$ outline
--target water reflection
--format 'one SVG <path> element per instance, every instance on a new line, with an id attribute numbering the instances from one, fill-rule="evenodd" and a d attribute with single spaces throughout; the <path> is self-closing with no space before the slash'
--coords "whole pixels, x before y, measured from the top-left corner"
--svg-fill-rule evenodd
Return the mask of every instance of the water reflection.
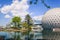
<path id="1" fill-rule="evenodd" d="M 15 32 L 11 33 L 11 34 L 14 40 L 32 40 L 33 36 L 33 34 L 30 34 L 30 35 L 19 32 Z"/>
<path id="2" fill-rule="evenodd" d="M 1 35 L 0 39 L 1 38 L 0 40 L 4 40 L 2 39 L 7 40 L 36 40 L 37 37 L 38 39 L 42 37 L 42 34 L 40 33 L 30 33 L 30 35 L 26 34 L 23 35 L 21 32 L 0 32 L 0 37 Z"/>
<path id="3" fill-rule="evenodd" d="M 21 39 L 20 35 L 21 36 L 20 32 L 14 32 L 12 36 L 13 36 L 14 40 L 21 40 Z"/>

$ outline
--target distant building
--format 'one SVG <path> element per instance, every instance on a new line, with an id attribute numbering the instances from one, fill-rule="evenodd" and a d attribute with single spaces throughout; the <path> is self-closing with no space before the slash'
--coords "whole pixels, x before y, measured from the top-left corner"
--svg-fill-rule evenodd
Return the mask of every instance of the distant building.
<path id="1" fill-rule="evenodd" d="M 0 26 L 0 31 L 4 30 L 3 29 L 3 26 Z"/>
<path id="2" fill-rule="evenodd" d="M 32 27 L 32 31 L 35 32 L 41 32 L 43 29 L 41 25 L 35 25 Z"/>

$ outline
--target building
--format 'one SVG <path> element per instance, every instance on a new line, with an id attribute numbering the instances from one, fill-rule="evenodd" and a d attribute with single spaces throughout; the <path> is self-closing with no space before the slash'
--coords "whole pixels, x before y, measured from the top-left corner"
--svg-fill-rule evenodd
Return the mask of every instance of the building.
<path id="1" fill-rule="evenodd" d="M 60 40 L 60 8 L 56 8 L 52 9 L 46 12 L 42 19 L 42 26 L 44 30 L 42 31 L 43 35 L 43 39 L 50 40 Z"/>
<path id="2" fill-rule="evenodd" d="M 30 34 L 34 35 L 33 36 L 32 40 L 36 40 L 41 39 L 39 40 L 43 39 L 42 32 L 43 29 L 42 26 L 41 22 L 39 20 L 35 20 L 34 23 L 33 27 L 32 28 L 32 32 Z"/>
<path id="3" fill-rule="evenodd" d="M 41 25 L 34 25 L 32 28 L 32 32 L 41 32 L 43 29 Z"/>

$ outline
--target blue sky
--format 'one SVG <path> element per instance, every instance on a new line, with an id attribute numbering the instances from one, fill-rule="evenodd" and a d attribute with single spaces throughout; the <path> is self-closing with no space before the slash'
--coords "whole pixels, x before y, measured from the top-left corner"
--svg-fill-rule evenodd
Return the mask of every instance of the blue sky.
<path id="1" fill-rule="evenodd" d="M 41 0 L 38 0 L 38 3 L 36 5 L 33 4 L 32 5 L 29 5 L 29 3 L 28 2 L 26 2 L 26 0 L 24 1 L 24 0 L 19 1 L 19 0 L 0 0 L 0 26 L 3 26 L 9 23 L 9 22 L 11 22 L 11 18 L 15 16 L 20 16 L 21 18 L 24 19 L 25 16 L 26 14 L 30 14 L 32 18 L 36 19 L 41 20 L 41 19 L 45 12 L 48 11 L 50 9 L 46 8 L 43 3 L 41 2 Z M 52 8 L 57 8 L 60 7 L 60 0 L 45 0 L 45 2 L 47 5 L 51 6 L 51 10 Z M 34 0 L 33 1 L 34 2 Z M 28 1 L 28 0 L 27 0 Z M 25 5 L 26 5 L 26 6 Z M 21 6 L 21 7 L 20 7 Z M 23 7 L 22 6 L 23 6 Z"/>

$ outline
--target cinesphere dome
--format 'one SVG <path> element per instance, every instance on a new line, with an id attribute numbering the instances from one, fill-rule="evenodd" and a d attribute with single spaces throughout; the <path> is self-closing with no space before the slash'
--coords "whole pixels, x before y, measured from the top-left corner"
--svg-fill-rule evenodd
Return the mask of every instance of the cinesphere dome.
<path id="1" fill-rule="evenodd" d="M 45 13 L 45 14 L 42 18 L 42 26 L 45 28 L 55 28 L 60 27 L 60 8 L 53 8 L 55 9 L 51 9 Z"/>

